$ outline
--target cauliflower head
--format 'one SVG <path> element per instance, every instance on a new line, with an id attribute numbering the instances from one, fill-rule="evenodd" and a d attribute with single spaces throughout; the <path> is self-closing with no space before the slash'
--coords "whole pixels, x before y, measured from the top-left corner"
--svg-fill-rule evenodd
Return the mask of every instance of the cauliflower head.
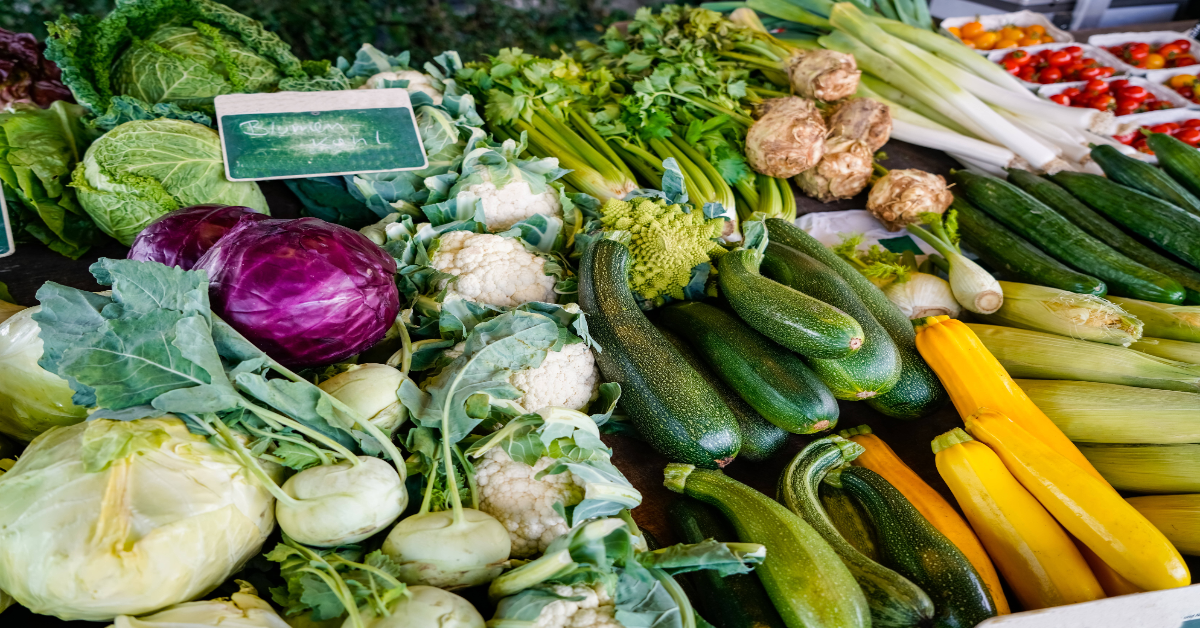
<path id="1" fill-rule="evenodd" d="M 527 558 L 544 552 L 552 541 L 570 530 L 565 519 L 552 508 L 556 502 L 561 502 L 564 507 L 576 505 L 584 500 L 586 486 L 569 471 L 534 479 L 536 475 L 557 461 L 549 457 L 542 457 L 533 466 L 514 460 L 499 446 L 486 451 L 475 463 L 475 476 L 480 496 L 480 509 L 498 519 L 508 530 L 512 544 L 511 556 L 515 558 Z"/>
<path id="2" fill-rule="evenodd" d="M 563 407 L 575 410 L 583 410 L 596 395 L 600 384 L 600 375 L 592 350 L 584 342 L 564 346 L 558 351 L 550 351 L 540 366 L 515 372 L 508 380 L 525 395 L 516 401 L 529 412 L 535 412 L 549 406 Z"/>
<path id="3" fill-rule="evenodd" d="M 631 234 L 630 251 L 633 259 L 630 265 L 630 283 L 632 289 L 648 301 L 663 297 L 684 299 L 684 288 L 690 283 L 692 269 L 699 264 L 710 261 L 710 257 L 724 251 L 715 240 L 723 233 L 725 222 L 723 218 L 706 219 L 701 212 L 688 210 L 680 205 L 667 205 L 665 201 L 638 197 L 629 202 L 611 199 L 601 208 L 601 223 L 604 229 L 626 231 Z"/>
<path id="4" fill-rule="evenodd" d="M 526 250 L 518 240 L 491 234 L 478 234 L 467 231 L 454 231 L 441 236 L 440 244 L 431 261 L 432 268 L 458 277 L 449 292 L 479 303 L 503 307 L 512 307 L 529 302 L 556 302 L 555 279 L 544 272 L 545 259 Z M 445 288 L 445 281 L 438 288 Z"/>
<path id="5" fill-rule="evenodd" d="M 430 76 L 415 70 L 403 70 L 401 71 L 387 71 L 376 74 L 367 79 L 366 83 L 358 89 L 372 89 L 384 87 L 387 81 L 397 81 L 404 80 L 408 81 L 408 85 L 405 89 L 410 93 L 421 92 L 430 96 L 436 106 L 443 103 L 443 93 L 434 83 Z"/>
<path id="6" fill-rule="evenodd" d="M 601 584 L 593 588 L 585 585 L 569 586 L 556 584 L 553 588 L 555 594 L 565 597 L 583 597 L 580 601 L 558 600 L 544 606 L 532 628 L 623 628 L 616 618 L 616 606 L 614 601 Z"/>
<path id="7" fill-rule="evenodd" d="M 528 181 L 519 180 L 508 183 L 498 188 L 491 180 L 469 186 L 467 190 L 481 199 L 486 223 L 490 231 L 495 232 L 507 230 L 518 222 L 539 214 L 558 217 L 562 217 L 562 207 L 557 190 L 551 187 L 539 194 L 534 193 Z"/>

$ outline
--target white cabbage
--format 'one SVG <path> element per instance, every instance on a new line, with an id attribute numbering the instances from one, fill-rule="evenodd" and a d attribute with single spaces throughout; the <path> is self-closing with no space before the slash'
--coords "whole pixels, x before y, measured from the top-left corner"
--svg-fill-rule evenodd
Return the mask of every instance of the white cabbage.
<path id="1" fill-rule="evenodd" d="M 240 591 L 229 598 L 223 598 L 179 604 L 150 615 L 140 617 L 118 616 L 109 628 L 291 628 L 268 603 L 258 597 L 257 591 L 248 583 L 239 580 Z"/>
<path id="2" fill-rule="evenodd" d="M 407 589 L 407 593 L 389 608 L 390 615 L 383 617 L 377 616 L 369 609 L 362 613 L 362 621 L 366 628 L 484 628 L 485 622 L 480 613 L 466 600 L 461 597 L 438 588 L 427 586 L 412 586 Z M 353 621 L 348 618 L 341 628 L 353 628 Z"/>
<path id="3" fill-rule="evenodd" d="M 3 613 L 6 609 L 14 604 L 14 601 L 11 596 L 10 596 L 2 590 L 0 590 L 0 613 Z"/>
<path id="4" fill-rule="evenodd" d="M 79 423 L 86 417 L 86 409 L 72 403 L 72 391 L 67 382 L 55 374 L 42 369 L 37 363 L 43 353 L 43 343 L 39 336 L 40 326 L 31 317 L 42 308 L 39 306 L 22 310 L 0 324 L 0 433 L 28 442 L 51 427 Z"/>
<path id="5" fill-rule="evenodd" d="M 0 477 L 0 587 L 31 611 L 70 620 L 108 621 L 119 615 L 140 615 L 200 597 L 227 579 L 258 551 L 274 526 L 274 499 L 234 456 L 189 432 L 178 418 L 166 417 L 125 422 L 102 420 L 51 429 L 34 440 L 12 470 Z M 270 472 L 279 470 L 275 465 L 265 465 Z"/>
<path id="6" fill-rule="evenodd" d="M 305 469 L 287 480 L 281 489 L 298 501 L 294 504 L 277 502 L 276 515 L 281 528 L 289 537 L 302 544 L 319 547 L 331 547 L 355 543 L 364 540 L 390 525 L 402 514 L 407 504 L 407 494 L 403 481 L 393 466 L 377 457 L 359 456 L 360 464 L 353 466 L 347 461 Z"/>

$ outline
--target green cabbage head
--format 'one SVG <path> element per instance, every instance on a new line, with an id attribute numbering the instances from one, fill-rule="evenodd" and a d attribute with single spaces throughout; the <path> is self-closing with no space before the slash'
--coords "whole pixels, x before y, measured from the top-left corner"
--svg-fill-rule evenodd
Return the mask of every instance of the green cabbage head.
<path id="1" fill-rule="evenodd" d="M 0 324 L 0 433 L 28 442 L 51 427 L 76 424 L 86 419 L 86 409 L 72 403 L 73 392 L 65 380 L 39 366 L 37 361 L 42 357 L 43 343 L 39 336 L 40 326 L 31 316 L 42 308 L 38 306 L 22 310 Z"/>
<path id="2" fill-rule="evenodd" d="M 205 437 L 191 433 L 180 419 L 169 416 L 126 421 L 100 419 L 50 430 L 34 440 L 12 469 L 0 477 L 0 587 L 32 612 L 72 620 L 108 621 L 119 615 L 141 615 L 201 597 L 227 579 L 258 551 L 274 527 L 272 496 L 232 454 L 209 443 Z"/>
<path id="3" fill-rule="evenodd" d="M 149 103 L 174 103 L 185 109 L 201 109 L 211 105 L 214 97 L 223 94 L 246 92 L 250 93 L 274 91 L 282 75 L 276 65 L 228 33 L 198 21 L 188 26 L 163 25 L 145 39 L 135 39 L 118 60 L 114 72 L 113 93 L 132 96 Z"/>
<path id="4" fill-rule="evenodd" d="M 79 202 L 102 230 L 128 247 L 144 227 L 156 218 L 172 210 L 198 204 L 219 204 L 249 207 L 262 213 L 269 214 L 265 198 L 255 182 L 233 182 L 226 179 L 219 136 L 216 131 L 195 123 L 164 118 L 152 120 L 136 120 L 120 125 L 93 143 L 73 173 L 72 186 L 76 188 Z"/>

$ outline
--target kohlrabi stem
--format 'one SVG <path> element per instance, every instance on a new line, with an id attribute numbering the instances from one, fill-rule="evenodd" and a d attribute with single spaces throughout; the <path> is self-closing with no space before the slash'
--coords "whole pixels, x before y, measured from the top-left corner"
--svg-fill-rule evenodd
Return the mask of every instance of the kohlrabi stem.
<path id="1" fill-rule="evenodd" d="M 407 478 L 402 456 L 389 437 L 376 426 L 372 424 L 356 410 L 335 397 L 316 386 L 322 396 L 328 399 L 334 407 L 347 415 L 368 434 L 378 441 L 386 453 L 392 458 L 393 464 L 402 480 Z M 313 385 L 282 365 L 273 363 L 272 367 L 293 381 Z M 358 457 L 351 454 L 352 463 L 356 466 L 359 462 Z M 407 332 L 402 322 L 400 327 L 404 329 L 402 337 L 407 337 Z"/>
<path id="2" fill-rule="evenodd" d="M 464 473 L 471 496 L 472 508 L 478 510 L 479 506 L 478 489 L 475 480 L 472 466 L 456 443 L 453 448 L 456 455 L 464 469 Z"/>
<path id="3" fill-rule="evenodd" d="M 317 441 L 333 450 L 352 463 L 352 466 L 357 466 L 360 462 L 357 456 L 348 449 L 333 439 L 307 426 L 300 422 L 262 407 L 243 399 L 242 406 L 256 415 L 265 420 L 269 419 L 280 425 L 289 427 L 312 439 Z"/>
<path id="4" fill-rule="evenodd" d="M 354 628 L 365 628 L 352 594 L 341 577 L 337 575 L 335 570 L 317 554 L 310 552 L 306 552 L 312 555 L 308 557 L 310 561 L 318 560 L 328 566 L 333 575 L 323 570 L 309 566 L 301 567 L 299 571 L 312 574 L 321 579 L 334 594 L 347 612 Z M 308 549 L 303 547 L 303 551 Z M 298 544 L 292 546 L 298 547 Z"/>
<path id="5" fill-rule="evenodd" d="M 425 514 L 429 512 L 431 506 L 434 483 L 436 482 L 436 471 L 437 460 L 435 459 L 427 477 L 427 485 L 424 492 L 421 507 L 418 514 Z"/>
<path id="6" fill-rule="evenodd" d="M 229 449 L 247 468 L 253 476 L 261 482 L 266 490 L 279 501 L 293 507 L 299 506 L 299 501 L 286 493 L 261 468 L 252 454 L 244 448 L 230 429 L 224 422 L 218 419 L 211 423 Z"/>
<path id="7" fill-rule="evenodd" d="M 329 465 L 329 459 L 325 452 L 320 448 L 314 446 L 303 438 L 297 438 L 278 434 L 246 425 L 246 429 L 258 436 L 268 438 L 289 442 L 308 449 L 318 458 L 321 466 Z"/>
<path id="8" fill-rule="evenodd" d="M 400 321 L 399 333 L 402 344 L 402 357 L 400 362 L 401 370 L 401 374 L 407 378 L 411 368 L 413 349 L 411 337 L 404 322 Z"/>
<path id="9" fill-rule="evenodd" d="M 454 401 L 454 394 L 457 388 L 471 364 L 482 352 L 487 350 L 492 344 L 483 348 L 460 369 L 448 390 L 447 400 L 443 407 L 441 436 L 444 462 L 446 472 L 447 490 L 451 491 L 452 503 L 454 514 L 454 526 L 460 526 L 465 524 L 462 502 L 458 489 L 456 475 L 453 462 L 452 447 L 450 439 L 450 411 L 451 405 Z"/>

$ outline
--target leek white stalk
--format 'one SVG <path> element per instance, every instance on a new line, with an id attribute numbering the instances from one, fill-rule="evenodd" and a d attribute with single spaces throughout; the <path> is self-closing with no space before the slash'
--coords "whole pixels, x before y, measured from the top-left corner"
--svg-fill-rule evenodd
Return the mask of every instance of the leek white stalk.
<path id="1" fill-rule="evenodd" d="M 975 263 L 961 254 L 951 242 L 930 231 L 916 225 L 908 225 L 908 230 L 931 246 L 946 259 L 949 265 L 948 278 L 954 298 L 966 309 L 977 314 L 990 314 L 1000 309 L 1004 301 L 1003 291 L 998 281 L 990 274 Z M 941 231 L 940 220 L 930 225 L 936 231 Z"/>
<path id="2" fill-rule="evenodd" d="M 963 44 L 925 29 L 916 28 L 900 22 L 880 17 L 867 17 L 883 30 L 900 39 L 940 56 L 961 66 L 999 86 L 1027 98 L 1037 99 L 1018 80 L 1002 68 Z"/>
<path id="3" fill-rule="evenodd" d="M 1128 347 L 1142 337 L 1142 322 L 1112 303 L 1096 296 L 1075 293 L 1055 288 L 1014 282 L 1000 281 L 1000 285 L 1004 293 L 1004 303 L 998 311 L 981 317 L 988 323 L 1057 334 L 1083 340 Z"/>
<path id="4" fill-rule="evenodd" d="M 1112 113 L 1088 108 L 1066 107 L 1035 98 L 1033 100 L 993 84 L 966 70 L 907 42 L 899 42 L 902 46 L 957 85 L 986 102 L 1011 112 L 1035 116 L 1058 125 L 1099 132 L 1110 132 L 1115 129 L 1115 118 Z M 1022 90 L 1025 96 L 1029 95 L 1028 90 Z"/>
<path id="5" fill-rule="evenodd" d="M 1053 152 L 1059 157 L 1063 157 L 1063 149 L 1051 140 L 1045 137 L 1039 132 L 1035 131 L 1009 112 L 993 105 L 992 107 L 996 112 L 1018 128 L 1026 133 L 1034 140 Z"/>
<path id="6" fill-rule="evenodd" d="M 936 124 L 926 120 L 930 124 L 926 125 L 912 122 L 913 118 L 906 113 L 893 110 L 893 127 L 891 136 L 896 139 L 925 147 L 952 153 L 970 155 L 972 160 L 998 168 L 1015 167 L 1017 155 L 1007 148 L 955 133 L 947 129 L 941 130 L 929 125 Z"/>
<path id="7" fill-rule="evenodd" d="M 870 74 L 863 74 L 860 80 L 859 89 L 863 97 L 872 97 L 877 100 L 893 102 L 948 129 L 957 133 L 978 139 L 965 128 L 926 104 L 901 90 Z"/>
<path id="8" fill-rule="evenodd" d="M 894 304 L 911 320 L 919 320 L 926 317 L 946 315 L 956 319 L 961 313 L 961 308 L 956 300 L 948 283 L 939 277 L 927 273 L 913 272 L 906 281 L 893 283 L 884 288 L 884 294 Z"/>
<path id="9" fill-rule="evenodd" d="M 836 28 L 845 30 L 882 54 L 889 56 L 915 76 L 931 90 L 940 94 L 980 126 L 989 129 L 991 136 L 1041 170 L 1053 169 L 1057 156 L 999 115 L 968 91 L 942 74 L 896 39 L 868 20 L 860 10 L 848 3 L 837 3 L 831 14 L 830 21 Z"/>
<path id="10" fill-rule="evenodd" d="M 957 153 L 949 152 L 947 154 L 957 161 L 967 169 L 979 173 L 986 174 L 1003 178 L 1007 174 L 1004 168 L 976 160 Z"/>

